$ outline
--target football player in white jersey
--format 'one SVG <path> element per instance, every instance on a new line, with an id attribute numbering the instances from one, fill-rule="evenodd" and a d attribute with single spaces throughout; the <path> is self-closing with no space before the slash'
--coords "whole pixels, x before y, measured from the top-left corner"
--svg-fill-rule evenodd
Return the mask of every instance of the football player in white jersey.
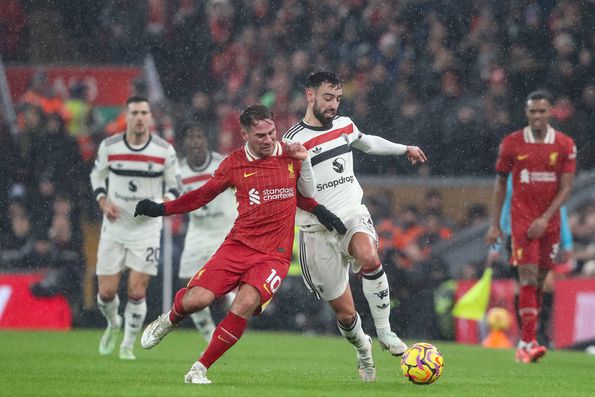
<path id="1" fill-rule="evenodd" d="M 100 340 L 99 351 L 100 355 L 108 355 L 114 350 L 117 336 L 124 322 L 124 333 L 119 352 L 120 359 L 134 360 L 133 345 L 146 317 L 147 308 L 145 297 L 150 277 L 157 275 L 162 223 L 161 218 L 133 217 L 136 202 L 143 199 L 168 200 L 178 197 L 180 172 L 175 150 L 168 142 L 150 132 L 152 119 L 150 106 L 146 98 L 134 96 L 127 99 L 126 131 L 103 140 L 98 150 L 96 161 L 90 177 L 95 197 L 104 216 L 98 250 L 96 272 L 98 279 L 98 307 L 107 320 L 108 325 Z M 117 292 L 122 272 L 129 269 L 127 289 L 128 300 L 124 310 L 124 321 L 119 314 L 119 299 Z"/>
<path id="2" fill-rule="evenodd" d="M 189 214 L 188 226 L 180 262 L 179 277 L 185 287 L 188 282 L 204 265 L 222 243 L 229 232 L 237 215 L 237 206 L 233 190 L 230 188 L 222 193 L 209 203 Z M 209 150 L 207 138 L 203 129 L 198 124 L 188 123 L 183 126 L 181 130 L 185 157 L 180 164 L 183 193 L 197 189 L 208 180 L 224 158 L 220 153 Z M 216 329 L 208 306 L 202 310 L 191 314 L 192 320 L 198 330 L 208 343 Z M 235 296 L 233 291 L 223 297 L 225 306 L 230 306 Z"/>
<path id="3" fill-rule="evenodd" d="M 356 272 L 361 272 L 364 295 L 367 299 L 381 347 L 396 356 L 402 355 L 407 347 L 392 330 L 389 322 L 390 306 L 389 284 L 377 253 L 377 236 L 368 210 L 362 203 L 363 191 L 354 174 L 352 148 L 375 155 L 406 155 L 413 164 L 426 161 L 426 156 L 419 147 L 396 144 L 377 136 L 362 134 L 350 118 L 336 115 L 342 95 L 342 83 L 333 72 L 320 71 L 309 75 L 306 85 L 307 112 L 304 118 L 283 135 L 284 142 L 299 142 L 308 149 L 317 182 L 314 199 L 341 218 L 347 229 L 345 236 L 325 229 L 311 213 L 299 209 L 296 218 L 296 223 L 300 228 L 299 238 L 300 260 L 304 282 L 318 297 L 327 300 L 335 313 L 340 332 L 356 349 L 360 377 L 364 382 L 375 381 L 375 367 L 373 362 L 370 338 L 363 332 L 360 319 L 355 307 L 349 283 L 349 266 Z"/>

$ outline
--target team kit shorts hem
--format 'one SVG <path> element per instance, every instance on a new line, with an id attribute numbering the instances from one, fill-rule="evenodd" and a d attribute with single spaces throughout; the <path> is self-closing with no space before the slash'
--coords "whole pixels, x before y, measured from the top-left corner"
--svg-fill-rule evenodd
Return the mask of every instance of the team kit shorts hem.
<path id="1" fill-rule="evenodd" d="M 298 237 L 299 247 L 299 260 L 303 279 L 307 287 L 319 298 L 330 301 L 340 297 L 345 291 L 349 282 L 349 269 L 356 273 L 360 271 L 361 267 L 349 253 L 349 244 L 355 233 L 363 233 L 369 235 L 376 243 L 378 239 L 368 210 L 363 206 L 351 216 L 342 218 L 347 230 L 346 235 L 340 235 L 334 231 L 322 230 L 305 231 L 301 229 Z"/>
<path id="2" fill-rule="evenodd" d="M 224 243 L 204 266 L 201 270 L 196 273 L 188 283 L 188 288 L 199 286 L 212 292 L 216 298 L 223 296 L 244 283 L 252 286 L 258 290 L 261 297 L 261 304 L 254 314 L 258 315 L 271 301 L 288 272 L 290 263 L 288 259 L 260 252 L 237 241 L 231 240 Z"/>
<path id="3" fill-rule="evenodd" d="M 560 229 L 556 230 L 548 230 L 540 239 L 528 239 L 526 232 L 511 235 L 512 264 L 516 266 L 520 266 L 528 264 L 534 264 L 543 269 L 552 269 L 554 265 L 554 261 L 559 249 L 560 235 Z"/>
<path id="4" fill-rule="evenodd" d="M 158 272 L 158 267 L 160 247 L 160 235 L 153 236 L 152 238 L 147 238 L 135 243 L 122 243 L 103 235 L 100 238 L 97 254 L 96 275 L 114 275 L 129 269 L 152 276 L 156 276 Z"/>

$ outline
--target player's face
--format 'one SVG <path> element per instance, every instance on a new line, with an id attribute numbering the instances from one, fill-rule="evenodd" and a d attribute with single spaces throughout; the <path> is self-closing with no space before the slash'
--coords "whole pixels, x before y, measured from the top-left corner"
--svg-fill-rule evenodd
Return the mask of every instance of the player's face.
<path id="1" fill-rule="evenodd" d="M 313 115 L 324 125 L 330 124 L 335 117 L 338 110 L 342 95 L 342 86 L 333 86 L 328 83 L 323 83 L 321 86 L 310 91 L 312 91 L 308 96 L 308 100 L 312 105 Z"/>
<path id="2" fill-rule="evenodd" d="M 541 131 L 548 127 L 547 126 L 549 121 L 551 105 L 548 101 L 544 99 L 538 100 L 528 100 L 526 107 L 526 114 L 529 124 L 530 128 L 534 131 Z"/>
<path id="3" fill-rule="evenodd" d="M 191 158 L 199 162 L 205 159 L 208 148 L 208 144 L 207 139 L 203 131 L 199 128 L 190 128 L 186 133 L 184 140 L 184 147 L 186 151 L 186 155 Z"/>
<path id="4" fill-rule="evenodd" d="M 149 105 L 147 102 L 133 102 L 128 104 L 128 108 L 126 120 L 127 120 L 127 129 L 135 135 L 140 136 L 149 132 L 151 121 L 151 113 Z"/>
<path id="5" fill-rule="evenodd" d="M 276 144 L 277 134 L 274 121 L 270 119 L 266 119 L 264 120 L 259 120 L 256 125 L 252 126 L 248 131 L 242 131 L 243 138 L 247 141 L 251 151 L 259 157 L 263 158 L 267 157 L 273 153 Z"/>

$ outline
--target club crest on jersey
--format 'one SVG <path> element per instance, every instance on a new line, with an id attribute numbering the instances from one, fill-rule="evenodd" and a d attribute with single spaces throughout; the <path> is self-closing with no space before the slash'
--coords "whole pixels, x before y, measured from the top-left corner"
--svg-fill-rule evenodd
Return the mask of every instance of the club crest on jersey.
<path id="1" fill-rule="evenodd" d="M 295 178 L 294 166 L 293 163 L 289 163 L 287 169 L 288 167 L 289 177 L 290 178 Z"/>
<path id="2" fill-rule="evenodd" d="M 558 154 L 558 152 L 551 152 L 549 156 L 549 165 L 551 166 L 555 166 L 557 160 Z"/>
<path id="3" fill-rule="evenodd" d="M 340 135 L 342 136 L 341 137 L 345 140 L 348 145 L 350 144 L 348 135 L 344 133 Z"/>
<path id="4" fill-rule="evenodd" d="M 154 163 L 153 162 L 149 162 L 147 163 L 148 165 L 148 170 L 151 171 L 152 171 L 154 167 Z"/>

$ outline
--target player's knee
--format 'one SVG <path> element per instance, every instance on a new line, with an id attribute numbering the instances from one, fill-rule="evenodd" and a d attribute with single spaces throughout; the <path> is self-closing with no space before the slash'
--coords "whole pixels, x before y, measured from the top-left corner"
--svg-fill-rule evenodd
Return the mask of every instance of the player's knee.
<path id="1" fill-rule="evenodd" d="M 377 268 L 381 266 L 379 258 L 375 252 L 367 252 L 364 254 L 358 256 L 357 261 L 361 267 L 361 268 L 364 273 L 376 270 Z"/>
<path id="2" fill-rule="evenodd" d="M 347 312 L 342 312 L 336 313 L 336 318 L 339 323 L 342 327 L 347 328 L 351 327 L 354 323 L 356 320 L 356 315 L 355 311 L 351 312 L 349 311 L 345 311 Z"/>

